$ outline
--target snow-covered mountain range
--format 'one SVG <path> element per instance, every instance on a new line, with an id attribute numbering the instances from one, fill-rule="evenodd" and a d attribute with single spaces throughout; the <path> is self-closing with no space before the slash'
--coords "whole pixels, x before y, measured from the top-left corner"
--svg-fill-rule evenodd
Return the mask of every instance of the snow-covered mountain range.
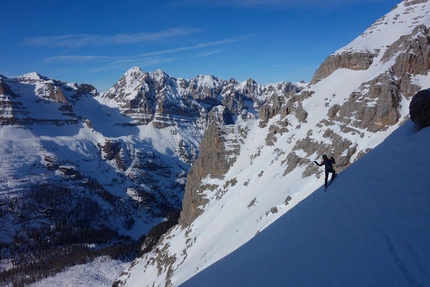
<path id="1" fill-rule="evenodd" d="M 191 164 L 197 157 L 202 134 L 210 122 L 233 123 L 237 117 L 244 118 L 257 117 L 258 109 L 273 95 L 284 97 L 301 89 L 303 84 L 280 83 L 262 86 L 250 79 L 244 82 L 226 81 L 210 76 L 199 76 L 191 80 L 176 79 L 159 70 L 148 74 L 135 67 L 125 73 L 112 88 L 101 94 L 89 84 L 64 83 L 32 72 L 16 78 L 0 77 L 0 147 L 1 155 L 0 206 L 2 230 L 0 234 L 2 268 L 6 282 L 27 283 L 54 273 L 69 265 L 79 263 L 87 257 L 108 254 L 116 258 L 135 257 L 142 250 L 150 249 L 160 235 L 177 222 L 182 202 L 186 177 Z M 57 267 L 54 257 L 73 258 Z M 35 266 L 44 265 L 40 273 Z M 20 282 L 26 272 L 26 281 Z M 36 270 L 34 274 L 23 270 Z"/>
<path id="2" fill-rule="evenodd" d="M 252 80 L 241 82 L 220 79 L 213 76 L 199 76 L 193 79 L 176 79 L 159 70 L 148 73 L 132 67 L 107 92 L 99 93 L 90 85 L 65 83 L 32 73 L 16 78 L 0 77 L 0 150 L 2 154 L 0 189 L 2 231 L 0 235 L 2 284 L 31 282 L 56 272 L 67 265 L 82 263 L 88 256 L 109 255 L 120 258 L 139 255 L 114 283 L 119 286 L 178 286 L 245 244 L 279 219 L 288 220 L 289 211 L 314 192 L 323 184 L 323 171 L 312 162 L 325 153 L 336 158 L 336 170 L 341 172 L 379 144 L 407 120 L 409 103 L 416 92 L 430 86 L 430 48 L 429 41 L 430 3 L 425 0 L 414 1 L 404 0 L 352 42 L 328 57 L 316 72 L 310 84 L 285 82 L 261 86 Z M 154 247 L 159 235 L 173 226 Z M 38 271 L 41 265 L 51 268 L 45 273 Z M 68 258 L 71 262 L 62 264 L 57 258 Z M 149 238 L 151 228 L 158 236 Z M 342 185 L 342 172 L 338 182 Z"/>

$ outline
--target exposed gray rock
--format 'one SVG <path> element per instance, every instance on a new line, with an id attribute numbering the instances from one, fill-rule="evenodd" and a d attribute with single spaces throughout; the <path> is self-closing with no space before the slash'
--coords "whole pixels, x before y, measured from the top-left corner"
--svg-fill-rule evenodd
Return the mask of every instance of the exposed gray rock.
<path id="1" fill-rule="evenodd" d="M 338 109 L 337 117 L 332 114 L 332 118 L 346 124 L 350 123 L 355 127 L 362 129 L 367 129 L 372 132 L 387 128 L 387 127 L 396 123 L 399 119 L 400 114 L 399 109 L 400 96 L 401 92 L 398 87 L 393 76 L 384 74 L 367 83 L 363 83 L 361 89 L 366 92 L 355 92 L 351 94 L 347 102 L 345 102 L 339 109 L 337 107 L 333 109 Z"/>
<path id="2" fill-rule="evenodd" d="M 97 90 L 94 86 L 87 84 L 81 84 L 77 86 L 77 89 L 75 94 L 70 97 L 74 100 L 75 100 L 79 99 L 82 96 L 88 94 L 92 94 L 90 95 L 96 96 L 98 95 L 98 91 Z"/>
<path id="3" fill-rule="evenodd" d="M 260 107 L 258 116 L 262 121 L 266 123 L 269 119 L 276 115 L 281 109 L 282 103 L 282 99 L 275 95 L 270 98 L 270 99 L 268 103 Z"/>
<path id="4" fill-rule="evenodd" d="M 60 81 L 46 78 L 35 73 L 30 73 L 15 79 L 10 79 L 0 75 L 0 123 L 3 125 L 31 125 L 37 123 L 59 125 L 76 124 L 78 121 L 68 97 L 77 94 L 78 87 L 73 88 Z M 41 118 L 39 114 L 50 108 L 53 110 L 49 118 Z M 34 102 L 34 106 L 30 107 L 24 107 L 23 101 L 30 102 Z M 28 87 L 23 94 L 19 85 L 25 85 Z M 32 87 L 34 90 L 29 93 Z"/>
<path id="5" fill-rule="evenodd" d="M 233 119 L 233 115 L 228 108 L 225 107 L 220 105 L 221 106 L 215 106 L 208 114 L 208 119 L 209 123 L 215 123 L 219 125 L 225 125 L 232 124 L 234 123 Z"/>
<path id="6" fill-rule="evenodd" d="M 325 59 L 325 60 L 316 71 L 312 79 L 311 84 L 314 84 L 323 79 L 327 77 L 331 74 L 338 69 L 343 68 L 354 70 L 365 70 L 371 65 L 376 54 L 368 52 L 352 53 L 354 52 L 345 52 L 341 54 L 334 54 Z"/>
<path id="7" fill-rule="evenodd" d="M 413 98 L 411 102 L 409 107 L 411 120 L 416 124 L 417 124 L 420 129 L 426 127 L 430 126 L 430 89 L 425 89 L 427 90 L 422 90 L 417 93 Z"/>
<path id="8" fill-rule="evenodd" d="M 101 155 L 103 159 L 107 160 L 111 160 L 115 158 L 118 154 L 121 149 L 121 142 L 109 140 L 105 140 L 105 144 L 103 145 L 98 144 L 101 151 Z"/>
<path id="9" fill-rule="evenodd" d="M 11 89 L 9 85 L 4 81 L 1 75 L 0 76 L 0 95 L 8 95 L 14 98 L 18 97 L 17 96 Z"/>
<path id="10" fill-rule="evenodd" d="M 0 125 L 19 125 L 25 123 L 19 118 L 26 117 L 28 113 L 22 103 L 17 100 L 19 96 L 12 91 L 10 87 L 0 75 Z"/>
<path id="11" fill-rule="evenodd" d="M 187 178 L 182 206 L 181 216 L 180 214 L 179 224 L 185 227 L 189 225 L 202 213 L 201 206 L 207 203 L 207 199 L 199 192 L 203 189 L 201 179 L 209 175 L 212 177 L 222 177 L 228 170 L 230 166 L 226 149 L 225 149 L 220 128 L 215 122 L 208 127 L 203 136 L 200 145 L 199 155 L 189 171 Z"/>
<path id="12" fill-rule="evenodd" d="M 45 83 L 45 85 L 37 90 L 37 93 L 41 95 L 42 97 L 56 102 L 63 103 L 68 103 L 68 101 L 65 96 L 61 88 L 52 83 Z"/>
<path id="13" fill-rule="evenodd" d="M 300 122 L 305 122 L 307 118 L 308 114 L 306 110 L 305 111 L 301 103 L 299 103 L 296 109 L 296 113 L 295 111 L 296 116 Z"/>
<path id="14" fill-rule="evenodd" d="M 298 166 L 304 164 L 309 163 L 309 160 L 306 159 L 298 156 L 295 152 L 290 152 L 287 156 L 286 163 L 287 161 L 287 167 L 284 172 L 283 174 L 284 176 L 292 171 Z"/>
<path id="15" fill-rule="evenodd" d="M 389 47 L 385 53 L 382 60 L 387 61 L 399 52 L 401 52 L 397 57 L 396 61 L 392 68 L 395 75 L 399 77 L 406 74 L 417 74 L 426 75 L 430 67 L 430 41 L 429 30 L 425 25 L 420 25 L 413 30 L 412 34 L 403 36 Z"/>
<path id="16" fill-rule="evenodd" d="M 305 122 L 308 115 L 307 111 L 305 111 L 301 103 L 305 99 L 310 97 L 314 92 L 312 91 L 303 91 L 298 94 L 290 94 L 282 97 L 274 95 L 270 98 L 268 102 L 260 107 L 259 113 L 260 123 L 260 127 L 266 126 L 268 120 L 279 114 L 281 117 L 281 119 L 290 114 L 295 115 L 297 119 L 301 122 Z"/>
<path id="17" fill-rule="evenodd" d="M 328 114 L 327 114 L 330 119 L 334 118 L 339 110 L 340 110 L 340 105 L 336 104 L 334 105 L 329 109 Z"/>
<path id="18" fill-rule="evenodd" d="M 288 123 L 285 121 L 278 121 L 276 124 L 269 127 L 269 132 L 266 137 L 266 145 L 271 146 L 275 145 L 274 144 L 277 140 L 277 136 L 278 134 L 281 135 L 286 132 L 288 132 L 288 127 L 287 129 Z"/>

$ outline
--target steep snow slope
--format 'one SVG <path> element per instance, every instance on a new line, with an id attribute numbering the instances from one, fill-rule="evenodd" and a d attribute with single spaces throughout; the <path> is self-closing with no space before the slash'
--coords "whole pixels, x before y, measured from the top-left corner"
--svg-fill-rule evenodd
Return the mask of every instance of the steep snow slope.
<path id="1" fill-rule="evenodd" d="M 410 97 L 399 95 L 399 122 L 376 132 L 350 125 L 348 129 L 342 129 L 339 125 L 330 123 L 327 116 L 330 108 L 351 100 L 351 96 L 363 89 L 362 84 L 370 82 L 383 74 L 389 74 L 396 57 L 383 58 L 389 42 L 372 43 L 375 39 L 375 33 L 391 33 L 389 40 L 394 41 L 406 33 L 410 33 L 416 25 L 429 23 L 428 9 L 430 5 L 426 0 L 417 4 L 412 12 L 405 1 L 385 17 L 398 19 L 398 22 L 390 23 L 389 28 L 367 33 L 373 37 L 361 37 L 359 46 L 379 50 L 369 68 L 365 70 L 338 69 L 327 77 L 305 90 L 310 92 L 311 96 L 304 99 L 301 103 L 308 114 L 305 121 L 301 121 L 291 113 L 284 118 L 279 115 L 272 118 L 263 129 L 258 122 L 250 120 L 242 123 L 236 123 L 226 140 L 240 142 L 240 153 L 223 179 L 202 178 L 202 186 L 211 187 L 200 191 L 209 201 L 203 208 L 204 212 L 187 228 L 177 227 L 169 232 L 154 251 L 136 260 L 132 265 L 119 279 L 120 284 L 127 286 L 178 286 L 201 271 L 235 250 L 266 228 L 323 184 L 321 170 L 304 179 L 303 174 L 312 171 L 312 160 L 320 160 L 321 154 L 314 151 L 310 153 L 302 149 L 293 149 L 295 144 L 305 138 L 327 149 L 323 151 L 338 157 L 343 157 L 331 148 L 332 142 L 326 135 L 329 129 L 351 142 L 351 146 L 357 151 L 350 160 L 355 161 L 363 153 L 375 147 L 396 129 L 408 116 Z M 283 121 L 288 123 L 288 131 L 276 133 L 272 145 L 267 144 L 270 127 L 277 126 Z M 430 74 L 425 75 L 411 75 L 411 82 L 423 88 L 430 86 Z M 298 164 L 291 172 L 287 172 L 288 155 L 293 153 L 308 164 Z M 371 107 L 374 99 L 367 98 L 367 106 Z M 237 132 L 239 128 L 247 131 L 245 136 Z M 397 24 L 407 27 L 398 30 Z M 346 51 L 347 47 L 337 52 Z"/>
<path id="2" fill-rule="evenodd" d="M 354 286 L 430 286 L 430 214 L 430 169 L 427 168 L 430 151 L 426 145 L 430 140 L 430 127 L 417 132 L 412 121 L 407 121 L 381 144 L 341 174 L 325 193 L 322 187 L 250 241 L 234 252 L 192 278 L 180 286 Z"/>

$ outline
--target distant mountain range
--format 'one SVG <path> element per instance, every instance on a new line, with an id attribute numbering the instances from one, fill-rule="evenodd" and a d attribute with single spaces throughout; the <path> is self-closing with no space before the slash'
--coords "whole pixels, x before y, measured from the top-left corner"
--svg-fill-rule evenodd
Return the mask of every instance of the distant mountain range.
<path id="1" fill-rule="evenodd" d="M 59 268 L 51 253 L 66 259 L 62 266 L 80 263 L 87 255 L 113 254 L 120 258 L 138 255 L 143 244 L 148 250 L 170 226 L 177 223 L 182 202 L 187 174 L 191 165 L 197 158 L 202 135 L 210 123 L 234 124 L 237 119 L 257 118 L 259 107 L 265 105 L 273 95 L 285 97 L 302 89 L 304 84 L 280 83 L 262 86 L 250 79 L 246 82 L 226 81 L 210 76 L 202 76 L 188 80 L 172 78 L 160 70 L 148 74 L 135 67 L 125 73 L 111 89 L 101 94 L 91 85 L 61 82 L 32 72 L 13 79 L 0 75 L 0 150 L 2 158 L 0 173 L 0 221 L 3 227 L 0 236 L 0 243 L 4 249 L 2 256 L 5 282 L 27 283 L 57 272 Z M 36 270 L 38 265 L 43 265 L 42 271 Z"/>

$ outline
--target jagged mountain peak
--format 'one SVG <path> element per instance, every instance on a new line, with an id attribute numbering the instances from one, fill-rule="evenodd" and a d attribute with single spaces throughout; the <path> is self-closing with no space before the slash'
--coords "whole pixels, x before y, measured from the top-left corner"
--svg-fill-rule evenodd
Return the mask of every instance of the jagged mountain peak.
<path id="1" fill-rule="evenodd" d="M 42 81 L 47 81 L 51 80 L 51 79 L 36 72 L 30 72 L 19 76 L 19 77 L 16 78 L 20 81 L 39 81 L 44 80 Z"/>
<path id="2" fill-rule="evenodd" d="M 167 79 L 175 79 L 171 77 L 166 73 L 160 69 L 150 72 L 143 72 L 139 67 L 135 66 L 126 71 L 114 85 L 111 89 L 104 93 L 107 94 L 117 93 L 117 91 L 126 89 L 130 94 L 132 91 L 136 92 L 141 89 L 151 84 L 151 82 L 157 82 L 160 84 L 164 84 Z"/>
<path id="3" fill-rule="evenodd" d="M 152 79 L 156 80 L 164 78 L 173 78 L 167 74 L 167 73 L 160 69 L 156 69 L 155 71 L 149 73 Z"/>
<path id="4" fill-rule="evenodd" d="M 253 85 L 258 83 L 252 78 L 249 78 L 245 81 L 246 84 L 250 84 Z"/>
<path id="5" fill-rule="evenodd" d="M 149 80 L 150 79 L 153 81 L 163 82 L 164 80 L 165 79 L 172 78 L 166 73 L 160 69 L 156 69 L 155 71 L 149 72 L 143 72 L 140 67 L 136 66 L 134 66 L 125 72 L 119 81 L 122 81 L 124 78 L 127 84 L 129 84 L 134 81 L 137 81 L 142 83 Z"/>
<path id="6" fill-rule="evenodd" d="M 212 75 L 203 75 L 201 74 L 196 77 L 196 78 L 188 80 L 191 82 L 195 82 L 197 85 L 202 86 L 206 86 L 210 88 L 214 88 L 218 86 L 219 84 L 223 82 L 222 79 L 219 78 Z"/>
<path id="7" fill-rule="evenodd" d="M 141 67 L 136 66 L 131 67 L 129 70 L 128 70 L 125 72 L 123 76 L 131 77 L 134 78 L 138 78 L 141 74 L 142 76 L 143 72 L 140 68 Z"/>

